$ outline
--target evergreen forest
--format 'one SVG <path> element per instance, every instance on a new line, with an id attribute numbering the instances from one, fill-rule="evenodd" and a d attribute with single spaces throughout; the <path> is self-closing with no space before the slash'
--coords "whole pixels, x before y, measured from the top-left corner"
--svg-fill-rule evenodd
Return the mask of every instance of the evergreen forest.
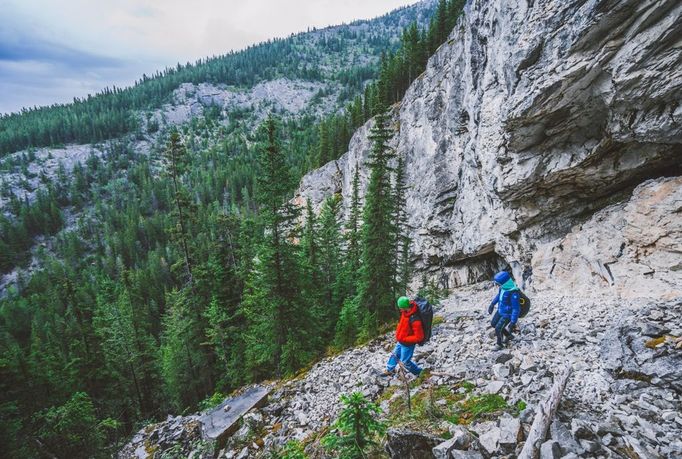
<path id="1" fill-rule="evenodd" d="M 420 21 L 409 9 L 365 23 L 371 26 L 364 34 L 342 26 L 332 33 L 316 30 L 146 76 L 129 89 L 113 88 L 70 104 L 30 109 L 0 117 L 0 174 L 14 168 L 29 173 L 35 148 L 72 143 L 101 143 L 104 152 L 46 178 L 32 200 L 4 185 L 0 194 L 8 201 L 0 218 L 0 274 L 16 276 L 0 297 L 0 457 L 108 457 L 133 432 L 151 421 L 208 407 L 243 385 L 267 379 L 289 377 L 320 357 L 374 337 L 398 317 L 394 304 L 411 280 L 409 239 L 400 223 L 405 220 L 405 172 L 401 152 L 391 149 L 388 142 L 398 129 L 390 114 L 437 48 L 446 41 L 464 5 L 462 0 L 440 0 L 430 9 L 428 18 Z M 158 126 L 152 136 L 142 128 L 145 113 L 171 101 L 172 92 L 182 83 L 209 83 L 246 87 L 277 77 L 315 81 L 334 81 L 340 89 L 333 110 L 307 111 L 298 116 L 272 111 L 263 117 L 247 110 L 221 111 L 210 107 L 186 124 Z M 359 171 L 354 174 L 351 204 L 344 209 L 340 196 L 330 196 L 316 213 L 311 203 L 298 208 L 291 200 L 302 175 L 346 153 L 352 134 L 370 119 L 369 139 L 372 145 L 366 191 L 361 194 Z M 324 62 L 359 53 L 377 58 L 358 65 L 324 66 Z M 142 137 L 153 140 L 148 154 L 134 147 Z M 405 21 L 398 34 L 387 33 Z"/>

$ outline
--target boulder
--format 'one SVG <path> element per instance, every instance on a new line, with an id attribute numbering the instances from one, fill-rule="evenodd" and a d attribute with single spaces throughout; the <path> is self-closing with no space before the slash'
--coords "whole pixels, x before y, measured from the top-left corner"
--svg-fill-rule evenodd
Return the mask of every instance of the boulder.
<path id="1" fill-rule="evenodd" d="M 561 448 L 558 442 L 552 440 L 548 440 L 541 445 L 540 452 L 540 459 L 559 459 L 561 456 Z"/>
<path id="2" fill-rule="evenodd" d="M 490 430 L 484 434 L 479 437 L 479 442 L 482 448 L 487 454 L 491 455 L 495 453 L 499 450 L 500 444 L 500 440 L 501 432 L 498 427 L 495 427 Z"/>
<path id="3" fill-rule="evenodd" d="M 406 429 L 389 429 L 387 433 L 386 451 L 392 459 L 431 459 L 433 455 L 432 449 L 445 441 L 443 438 Z"/>
<path id="4" fill-rule="evenodd" d="M 499 422 L 500 436 L 499 443 L 502 448 L 508 451 L 513 451 L 517 443 L 523 439 L 520 420 L 507 415 L 501 417 Z"/>
<path id="5" fill-rule="evenodd" d="M 580 451 L 580 445 L 576 442 L 568 428 L 562 423 L 558 419 L 554 419 L 550 426 L 551 439 L 555 441 L 560 445 L 562 454 L 566 455 L 570 453 L 574 453 Z"/>

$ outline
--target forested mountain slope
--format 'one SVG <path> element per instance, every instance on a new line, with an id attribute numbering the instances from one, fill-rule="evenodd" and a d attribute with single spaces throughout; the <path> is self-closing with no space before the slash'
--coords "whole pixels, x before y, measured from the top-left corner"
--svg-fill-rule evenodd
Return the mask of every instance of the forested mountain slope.
<path id="1" fill-rule="evenodd" d="M 428 1 L 395 12 L 376 19 L 301 33 L 251 46 L 246 49 L 169 68 L 150 76 L 144 75 L 134 86 L 127 88 L 108 88 L 98 94 L 66 104 L 27 109 L 0 118 L 0 155 L 31 147 L 47 146 L 62 143 L 90 143 L 112 138 L 145 128 L 140 123 L 141 111 L 152 110 L 172 100 L 173 93 L 182 83 L 221 85 L 237 88 L 251 88 L 256 84 L 281 78 L 310 81 L 319 83 L 347 100 L 363 88 L 363 83 L 374 76 L 379 55 L 395 48 L 404 28 L 414 21 L 422 25 L 428 22 L 434 7 L 434 1 Z"/>
<path id="2" fill-rule="evenodd" d="M 0 402 L 2 454 L 12 457 L 88 457 L 109 455 L 132 430 L 152 420 L 210 404 L 241 385 L 276 375 L 290 374 L 320 356 L 335 340 L 335 325 L 343 295 L 355 287 L 355 277 L 341 275 L 342 215 L 333 213 L 327 220 L 325 263 L 334 259 L 333 269 L 314 256 L 319 240 L 318 227 L 292 227 L 287 203 L 301 174 L 342 154 L 354 129 L 398 99 L 423 69 L 429 56 L 446 38 L 462 8 L 461 2 L 425 1 L 376 19 L 305 33 L 147 78 L 131 89 L 109 91 L 73 104 L 32 110 L 0 119 L 3 156 L 1 160 L 0 282 Z M 292 334 L 281 318 L 306 318 Z M 317 288 L 323 275 L 339 288 L 332 293 Z M 324 333 L 310 333 L 319 321 L 327 324 Z M 367 333 L 374 333 L 375 323 L 367 323 Z M 288 260 L 284 265 L 271 262 L 278 257 Z"/>
<path id="3" fill-rule="evenodd" d="M 676 457 L 680 452 L 679 326 L 680 202 L 680 37 L 682 7 L 675 1 L 563 1 L 525 2 L 440 0 L 429 21 L 403 30 L 396 53 L 381 59 L 373 75 L 360 77 L 361 84 L 323 83 L 310 76 L 271 74 L 235 88 L 213 82 L 186 82 L 137 112 L 140 129 L 101 144 L 81 163 L 60 167 L 54 156 L 69 157 L 69 149 L 30 149 L 6 158 L 26 196 L 7 186 L 1 268 L 15 278 L 0 304 L 2 446 L 15 456 L 97 457 L 109 454 L 133 431 L 139 431 L 120 456 L 213 456 L 337 457 L 341 452 L 338 396 L 358 389 L 385 408 L 379 419 L 396 428 L 383 438 L 392 457 L 499 457 L 518 454 L 537 404 L 566 364 L 575 372 L 544 453 L 550 457 Z M 398 388 L 402 382 L 375 376 L 393 341 L 377 337 L 395 324 L 395 299 L 410 287 L 432 297 L 452 293 L 441 311 L 433 343 L 417 349 L 434 373 L 412 382 L 416 412 L 406 416 Z M 509 269 L 534 298 L 534 313 L 521 323 L 520 339 L 507 351 L 490 353 L 483 302 L 491 297 L 487 284 L 446 292 L 485 279 L 501 268 Z M 223 405 L 226 394 L 259 380 L 272 389 L 272 400 L 245 418 L 238 433 L 219 444 L 210 442 L 195 416 L 165 417 Z M 434 453 L 430 450 L 451 434 L 455 440 Z M 54 172 L 32 168 L 34 158 Z"/>
<path id="4" fill-rule="evenodd" d="M 398 185 L 393 192 L 405 196 L 404 208 L 393 214 L 403 226 L 402 240 L 409 240 L 413 287 L 425 277 L 426 293 L 455 288 L 442 302 L 431 343 L 416 348 L 416 361 L 429 367 L 430 373 L 407 382 L 378 375 L 396 343 L 392 333 L 323 360 L 297 377 L 268 383 L 271 399 L 245 416 L 239 430 L 220 444 L 201 444 L 202 430 L 190 417 L 178 417 L 139 432 L 120 457 L 131 457 L 131 447 L 171 444 L 183 452 L 210 455 L 216 445 L 218 457 L 282 457 L 389 456 L 393 458 L 504 458 L 522 455 L 535 421 L 549 415 L 539 404 L 549 396 L 560 397 L 559 409 L 540 438 L 534 458 L 676 458 L 681 455 L 682 351 L 680 268 L 682 262 L 681 171 L 682 134 L 680 77 L 682 9 L 678 2 L 630 1 L 599 2 L 555 1 L 510 3 L 503 1 L 468 1 L 462 18 L 400 102 L 356 131 L 346 154 L 303 177 L 293 204 L 307 208 L 307 222 L 319 208 L 321 220 L 332 204 L 344 208 L 352 224 L 360 200 L 365 204 L 363 240 L 380 238 L 383 227 L 376 225 L 377 187 L 389 169 Z M 532 299 L 532 309 L 508 349 L 495 350 L 486 308 L 498 290 L 488 279 L 499 269 L 510 269 Z M 354 392 L 379 405 L 382 413 L 361 402 L 344 411 L 338 396 Z M 377 421 L 389 428 L 376 445 L 351 446 L 370 438 Z M 341 325 L 347 312 L 362 324 L 364 311 L 350 302 L 343 305 Z M 567 370 L 571 370 L 563 393 L 552 387 Z M 362 268 L 374 262 L 363 249 Z"/>

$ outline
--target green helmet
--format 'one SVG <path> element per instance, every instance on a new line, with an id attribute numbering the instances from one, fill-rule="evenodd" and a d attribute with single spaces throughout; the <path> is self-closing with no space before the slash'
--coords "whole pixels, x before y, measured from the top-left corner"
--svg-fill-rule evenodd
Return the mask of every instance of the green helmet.
<path id="1" fill-rule="evenodd" d="M 406 309 L 410 308 L 410 301 L 408 297 L 404 296 L 402 296 L 397 300 L 397 304 L 398 308 L 402 309 Z"/>

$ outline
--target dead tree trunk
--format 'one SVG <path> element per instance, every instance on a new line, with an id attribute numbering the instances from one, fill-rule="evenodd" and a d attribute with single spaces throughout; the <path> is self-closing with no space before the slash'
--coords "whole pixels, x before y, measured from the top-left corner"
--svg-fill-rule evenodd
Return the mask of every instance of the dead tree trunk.
<path id="1" fill-rule="evenodd" d="M 528 435 L 527 439 L 518 459 L 537 459 L 539 455 L 541 445 L 545 439 L 550 425 L 559 405 L 561 397 L 571 372 L 571 366 L 567 365 L 556 377 L 553 385 L 545 400 L 540 404 Z"/>

